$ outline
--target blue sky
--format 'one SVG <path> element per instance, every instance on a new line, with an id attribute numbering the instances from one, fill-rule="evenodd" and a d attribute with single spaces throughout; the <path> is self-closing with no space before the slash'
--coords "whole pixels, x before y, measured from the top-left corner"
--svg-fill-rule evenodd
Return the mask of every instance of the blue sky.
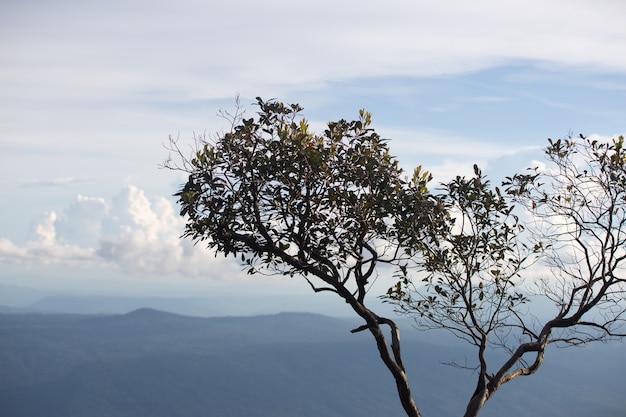
<path id="1" fill-rule="evenodd" d="M 0 6 L 0 239 L 0 282 L 52 288 L 75 288 L 116 291 L 146 291 L 166 284 L 178 289 L 253 288 L 238 266 L 179 239 L 183 224 L 171 197 L 184 177 L 157 167 L 168 156 L 163 146 L 170 134 L 189 141 L 193 133 L 218 131 L 226 123 L 215 115 L 220 108 L 231 108 L 238 93 L 246 106 L 257 96 L 301 103 L 305 116 L 318 128 L 331 119 L 354 118 L 361 107 L 372 112 L 375 128 L 391 141 L 391 150 L 408 170 L 419 163 L 432 171 L 438 181 L 471 172 L 472 163 L 479 163 L 495 182 L 539 159 L 547 138 L 581 133 L 607 138 L 626 133 L 626 4 L 620 0 L 495 1 L 338 1 L 292 2 L 275 0 L 214 2 L 183 0 L 97 2 L 64 0 L 54 2 L 5 0 Z M 306 284 L 272 280 L 257 287 L 269 291 L 308 291 Z"/>

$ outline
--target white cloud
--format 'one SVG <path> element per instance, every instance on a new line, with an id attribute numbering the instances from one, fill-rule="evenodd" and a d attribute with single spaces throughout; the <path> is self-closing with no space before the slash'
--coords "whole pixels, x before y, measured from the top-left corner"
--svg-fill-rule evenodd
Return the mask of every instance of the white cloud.
<path id="1" fill-rule="evenodd" d="M 586 69 L 626 72 L 626 54 L 622 53 L 626 38 L 626 29 L 620 20 L 626 10 L 624 2 L 594 1 L 544 1 L 508 2 L 506 7 L 496 0 L 460 1 L 328 2 L 247 1 L 211 2 L 165 0 L 158 2 L 114 0 L 90 5 L 69 1 L 25 3 L 8 0 L 0 17 L 0 38 L 12 41 L 0 46 L 0 143 L 5 155 L 4 166 L 20 177 L 49 175 L 51 179 L 24 181 L 23 186 L 66 185 L 70 179 L 111 177 L 111 163 L 125 171 L 152 169 L 160 157 L 160 145 L 168 133 L 217 130 L 225 124 L 213 116 L 219 106 L 230 106 L 233 96 L 240 91 L 244 105 L 257 95 L 301 102 L 302 95 L 313 97 L 301 104 L 315 111 L 315 91 L 339 81 L 351 81 L 356 95 L 368 88 L 376 101 L 377 77 L 425 77 L 465 73 L 504 64 L 582 67 Z M 459 103 L 471 100 L 489 104 L 500 99 L 501 91 L 476 91 L 477 97 L 459 96 Z M 416 91 L 405 92 L 410 82 L 397 82 L 397 90 L 419 101 Z M 323 107 L 330 109 L 340 93 L 331 87 L 324 92 L 331 97 Z M 9 156 L 9 152 L 38 161 L 32 166 Z M 451 103 L 435 101 L 431 106 L 446 109 Z M 353 110 L 366 103 L 357 102 Z"/>
<path id="2" fill-rule="evenodd" d="M 507 102 L 513 100 L 509 97 L 489 96 L 462 96 L 457 98 L 459 101 L 467 103 L 496 103 Z"/>
<path id="3" fill-rule="evenodd" d="M 34 224 L 26 244 L 17 245 L 9 240 L 0 238 L 0 262 L 25 265 L 42 265 L 55 264 L 90 267 L 116 266 L 123 270 L 133 273 L 157 275 L 184 275 L 191 276 L 202 275 L 211 278 L 227 278 L 238 271 L 234 263 L 217 259 L 201 245 L 194 245 L 190 241 L 180 239 L 185 221 L 175 213 L 172 203 L 164 198 L 150 200 L 143 191 L 133 186 L 128 186 L 110 200 L 79 195 L 73 203 L 59 215 L 53 211 L 44 213 Z"/>
<path id="4" fill-rule="evenodd" d="M 54 178 L 46 178 L 24 179 L 20 180 L 19 182 L 22 187 L 49 187 L 62 186 L 74 184 L 80 184 L 94 181 L 92 178 L 85 178 L 63 177 L 56 177 Z"/>
<path id="5" fill-rule="evenodd" d="M 432 130 L 402 130 L 382 127 L 377 131 L 384 132 L 384 136 L 392 137 L 391 151 L 398 159 L 405 172 L 412 173 L 415 166 L 421 165 L 434 175 L 435 183 L 449 181 L 458 175 L 473 176 L 473 165 L 478 164 L 481 169 L 485 170 L 493 165 L 499 165 L 498 161 L 502 159 L 525 158 L 520 163 L 526 163 L 530 154 L 540 153 L 540 147 L 521 145 L 514 146 L 505 142 L 486 141 L 449 132 Z"/>
<path id="6" fill-rule="evenodd" d="M 83 265 L 87 266 L 91 266 L 102 263 L 94 258 L 94 250 L 90 248 L 84 248 L 76 245 L 59 242 L 57 237 L 55 224 L 57 220 L 57 216 L 55 212 L 45 212 L 38 220 L 33 223 L 29 239 L 24 245 L 19 246 L 4 238 L 0 238 L 0 263 L 28 265 L 32 263 L 41 265 L 62 264 L 73 266 Z"/>
<path id="7" fill-rule="evenodd" d="M 35 223 L 32 230 L 31 235 L 30 241 L 40 243 L 45 246 L 50 246 L 55 244 L 56 240 L 56 233 L 54 224 L 57 218 L 56 213 L 54 212 L 46 212 L 41 216 L 40 220 Z"/>
<path id="8" fill-rule="evenodd" d="M 62 241 L 75 243 L 83 247 L 95 248 L 101 235 L 103 227 L 103 220 L 109 216 L 109 206 L 104 198 L 85 197 L 79 194 L 76 198 L 75 202 L 65 209 L 61 218 L 57 221 L 55 226 Z"/>
<path id="9" fill-rule="evenodd" d="M 98 251 L 99 256 L 112 261 L 126 269 L 143 271 L 151 273 L 174 273 L 189 259 L 183 259 L 185 250 L 180 241 L 179 237 L 182 232 L 183 220 L 175 215 L 171 204 L 166 200 L 161 198 L 152 203 L 148 200 L 143 191 L 135 187 L 128 186 L 112 200 L 111 213 L 107 219 L 108 225 Z"/>
<path id="10" fill-rule="evenodd" d="M 427 76 L 462 73 L 518 60 L 538 62 L 554 66 L 575 66 L 622 72 L 626 71 L 626 57 L 623 51 L 626 35 L 621 19 L 626 13 L 626 4 L 614 1 L 546 1 L 535 0 L 503 3 L 495 0 L 420 2 L 413 1 L 381 2 L 344 1 L 292 2 L 281 1 L 255 2 L 241 0 L 220 3 L 188 1 L 136 2 L 131 6 L 126 2 L 114 1 L 82 8 L 68 2 L 40 4 L 42 8 L 35 17 L 29 8 L 16 7 L 6 13 L 0 35 L 13 39 L 9 47 L 3 47 L 0 74 L 4 94 L 14 97 L 48 97 L 58 101 L 91 99 L 104 100 L 119 99 L 152 100 L 156 97 L 185 100 L 231 97 L 236 90 L 247 96 L 275 94 L 285 95 L 286 90 L 309 88 L 329 81 L 381 76 Z"/>
<path id="11" fill-rule="evenodd" d="M 16 245 L 8 239 L 0 238 L 0 262 L 8 264 L 16 264 L 28 267 L 31 265 L 63 265 L 72 267 L 79 266 L 91 267 L 100 265 L 103 266 L 102 262 L 94 257 L 94 251 L 89 248 L 83 248 L 73 245 L 60 244 L 57 242 L 35 241 L 28 241 L 22 246 Z"/>

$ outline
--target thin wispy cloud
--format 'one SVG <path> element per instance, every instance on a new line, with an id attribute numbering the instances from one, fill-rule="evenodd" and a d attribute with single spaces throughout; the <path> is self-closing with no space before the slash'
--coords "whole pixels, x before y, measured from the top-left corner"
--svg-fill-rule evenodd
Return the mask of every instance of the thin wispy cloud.
<path id="1" fill-rule="evenodd" d="M 146 3 L 108 2 L 104 5 L 76 6 L 69 3 L 40 4 L 41 10 L 36 16 L 22 8 L 9 9 L 4 18 L 2 33 L 14 35 L 14 41 L 3 48 L 0 75 L 5 94 L 24 97 L 41 97 L 62 102 L 69 100 L 98 100 L 115 97 L 140 100 L 143 92 L 150 91 L 174 98 L 223 98 L 232 96 L 234 88 L 247 95 L 299 88 L 335 80 L 377 76 L 438 76 L 474 71 L 516 60 L 528 60 L 550 65 L 570 66 L 620 72 L 626 70 L 626 57 L 622 52 L 626 38 L 621 26 L 626 7 L 622 2 L 602 1 L 532 1 L 504 4 L 494 0 L 486 0 L 469 3 L 456 0 L 436 2 L 339 2 L 293 3 L 277 1 L 259 3 L 240 0 L 224 3 L 172 2 Z"/>
<path id="2" fill-rule="evenodd" d="M 486 96 L 459 96 L 457 99 L 462 102 L 471 103 L 497 103 L 508 102 L 514 99 L 510 97 Z"/>
<path id="3" fill-rule="evenodd" d="M 20 187 L 54 187 L 70 185 L 77 184 L 81 184 L 90 183 L 96 180 L 92 178 L 83 178 L 63 177 L 58 178 L 45 178 L 25 179 L 19 180 Z"/>

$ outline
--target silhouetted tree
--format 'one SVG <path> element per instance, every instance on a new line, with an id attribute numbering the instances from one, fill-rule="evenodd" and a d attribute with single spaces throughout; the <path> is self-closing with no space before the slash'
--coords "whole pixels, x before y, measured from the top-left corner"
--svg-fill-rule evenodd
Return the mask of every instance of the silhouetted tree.
<path id="1" fill-rule="evenodd" d="M 518 377 L 535 373 L 543 362 L 548 344 L 575 345 L 623 337 L 626 282 L 624 267 L 626 256 L 626 159 L 622 136 L 610 144 L 593 141 L 581 136 L 578 142 L 570 139 L 549 142 L 546 153 L 549 164 L 509 178 L 504 183 L 505 192 L 492 188 L 476 166 L 474 179 L 457 178 L 444 186 L 439 197 L 450 214 L 447 227 L 437 227 L 430 238 L 416 245 L 415 268 L 401 267 L 401 280 L 387 292 L 386 299 L 396 304 L 399 311 L 414 317 L 419 327 L 446 329 L 476 347 L 476 388 L 468 403 L 465 416 L 476 416 L 484 404 L 504 384 Z M 532 296 L 546 297 L 556 305 L 555 315 L 545 321 L 532 315 L 527 304 Z M 535 263 L 540 255 L 549 268 L 537 282 L 529 282 L 526 268 Z M 488 353 L 491 348 L 504 349 L 509 355 L 504 363 L 489 362 Z M 528 209 L 525 213 L 515 212 L 514 202 Z M 424 277 L 422 282 L 411 278 L 412 273 Z"/>
<path id="2" fill-rule="evenodd" d="M 304 279 L 315 292 L 326 291 L 339 295 L 366 323 L 352 332 L 370 330 L 381 358 L 394 378 L 402 406 L 409 417 L 421 416 L 413 399 L 400 350 L 399 329 L 394 321 L 373 311 L 366 295 L 383 264 L 397 269 L 398 281 L 382 298 L 425 328 L 447 329 L 477 348 L 477 383 L 464 415 L 473 417 L 503 384 L 521 375 L 531 375 L 541 366 L 547 345 L 554 343 L 573 345 L 625 336 L 620 331 L 624 316 L 624 273 L 626 222 L 626 162 L 622 137 L 610 144 L 585 139 L 551 141 L 546 151 L 551 166 L 508 177 L 501 189 L 492 186 L 476 165 L 472 178 L 457 177 L 433 194 L 427 189 L 432 176 L 416 167 L 411 180 L 405 177 L 387 145 L 371 127 L 371 114 L 361 110 L 358 120 L 330 122 L 321 136 L 310 131 L 306 119 L 297 119 L 302 107 L 257 98 L 258 114 L 246 119 L 238 105 L 235 114 L 222 113 L 232 124 L 228 133 L 195 138 L 194 155 L 186 156 L 173 138 L 169 148 L 179 161 L 168 160 L 164 166 L 185 171 L 189 178 L 176 195 L 186 218 L 185 236 L 227 256 L 235 256 L 250 273 L 282 274 Z M 545 296 L 558 306 L 553 318 L 542 321 L 528 313 L 533 295 Z M 534 288 L 528 280 L 528 269 L 544 258 L 551 271 Z M 504 363 L 493 365 L 487 352 L 493 347 L 507 350 L 509 357 Z M 382 328 L 390 328 L 389 339 Z"/>
<path id="3" fill-rule="evenodd" d="M 381 359 L 394 377 L 402 405 L 409 416 L 420 416 L 412 397 L 400 351 L 398 326 L 391 320 L 378 315 L 368 307 L 366 294 L 376 277 L 378 265 L 395 263 L 405 256 L 399 244 L 396 223 L 417 224 L 431 221 L 438 211 L 438 202 L 429 196 L 426 184 L 430 178 L 427 173 L 417 172 L 414 181 L 405 180 L 396 160 L 390 154 L 387 144 L 370 127 L 370 114 L 361 110 L 358 120 L 330 122 L 322 135 L 312 133 L 306 120 L 296 120 L 301 107 L 257 98 L 259 110 L 256 118 L 244 119 L 239 110 L 234 114 L 224 114 L 232 123 L 232 131 L 214 138 L 202 138 L 197 141 L 198 148 L 191 158 L 183 158 L 179 168 L 189 172 L 189 180 L 177 194 L 181 207 L 181 215 L 188 216 L 184 236 L 203 242 L 220 253 L 237 257 L 250 273 L 267 273 L 297 276 L 307 281 L 315 292 L 328 291 L 338 294 L 365 321 L 365 325 L 353 331 L 369 330 L 373 334 Z M 387 326 L 390 331 L 390 344 L 380 326 Z M 171 149 L 181 157 L 180 150 L 172 140 Z"/>

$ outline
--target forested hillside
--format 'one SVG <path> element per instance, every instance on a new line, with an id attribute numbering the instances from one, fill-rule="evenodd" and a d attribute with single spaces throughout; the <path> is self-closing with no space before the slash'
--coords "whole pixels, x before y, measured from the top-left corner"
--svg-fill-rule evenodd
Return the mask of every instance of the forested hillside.
<path id="1" fill-rule="evenodd" d="M 360 416 L 403 415 L 391 379 L 378 359 L 376 350 L 367 334 L 350 334 L 356 322 L 308 314 L 285 314 L 251 317 L 195 318 L 143 309 L 125 315 L 107 316 L 17 314 L 0 314 L 0 415 L 13 417 L 130 416 L 170 417 L 219 416 L 317 417 L 321 416 L 354 417 Z M 547 353 L 554 356 L 535 378 L 511 382 L 484 410 L 483 416 L 586 416 L 590 415 L 623 416 L 626 412 L 626 401 L 619 380 L 626 370 L 622 345 L 567 351 L 567 356 L 555 349 Z M 426 416 L 459 416 L 472 390 L 470 372 L 441 364 L 446 361 L 470 361 L 460 346 L 407 329 L 403 347 L 414 390 Z M 569 370 L 568 363 L 580 360 L 578 366 L 585 372 Z"/>

